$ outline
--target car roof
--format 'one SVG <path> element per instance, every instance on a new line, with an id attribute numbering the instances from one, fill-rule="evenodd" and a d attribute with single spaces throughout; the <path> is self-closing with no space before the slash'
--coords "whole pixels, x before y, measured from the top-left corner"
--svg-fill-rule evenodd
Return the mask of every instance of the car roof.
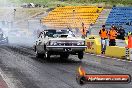
<path id="1" fill-rule="evenodd" d="M 54 29 L 46 29 L 40 32 L 51 31 L 57 31 Z"/>
<path id="2" fill-rule="evenodd" d="M 42 30 L 45 31 L 55 30 L 57 29 L 45 29 L 47 30 Z"/>

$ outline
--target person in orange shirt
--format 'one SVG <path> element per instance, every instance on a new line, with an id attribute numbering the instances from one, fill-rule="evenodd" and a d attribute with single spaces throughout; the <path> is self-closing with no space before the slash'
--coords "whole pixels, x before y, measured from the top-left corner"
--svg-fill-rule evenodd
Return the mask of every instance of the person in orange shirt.
<path id="1" fill-rule="evenodd" d="M 106 47 L 107 43 L 106 39 L 108 38 L 108 32 L 105 28 L 105 25 L 102 25 L 102 29 L 100 30 L 99 34 L 101 38 L 101 53 L 104 54 L 105 54 Z"/>
<path id="2" fill-rule="evenodd" d="M 86 37 L 87 29 L 84 25 L 84 23 L 82 23 L 82 30 L 81 28 L 82 37 L 85 38 Z"/>
<path id="3" fill-rule="evenodd" d="M 115 40 L 117 36 L 117 31 L 114 29 L 116 29 L 115 26 L 112 26 L 109 32 L 109 46 L 115 46 L 116 45 L 116 41 Z"/>
<path id="4" fill-rule="evenodd" d="M 87 27 L 83 27 L 82 30 L 82 36 L 85 37 L 86 37 L 86 31 L 87 33 L 86 28 Z"/>

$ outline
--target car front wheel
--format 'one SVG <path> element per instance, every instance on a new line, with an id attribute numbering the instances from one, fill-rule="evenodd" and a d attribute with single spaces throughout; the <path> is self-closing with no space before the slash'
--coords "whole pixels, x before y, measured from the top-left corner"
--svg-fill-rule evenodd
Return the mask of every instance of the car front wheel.
<path id="1" fill-rule="evenodd" d="M 44 56 L 44 54 L 41 54 L 36 51 L 35 50 L 36 56 L 36 58 L 43 58 Z"/>
<path id="2" fill-rule="evenodd" d="M 83 52 L 79 52 L 78 55 L 78 57 L 80 60 L 83 59 L 84 52 L 83 54 Z"/>

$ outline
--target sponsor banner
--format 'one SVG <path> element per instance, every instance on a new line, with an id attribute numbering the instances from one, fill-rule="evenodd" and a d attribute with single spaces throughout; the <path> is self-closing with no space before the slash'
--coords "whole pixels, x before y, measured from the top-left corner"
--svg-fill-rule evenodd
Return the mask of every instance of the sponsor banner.
<path id="1" fill-rule="evenodd" d="M 79 67 L 78 72 L 76 78 L 78 83 L 82 85 L 82 84 L 91 83 L 111 83 L 116 84 L 114 83 L 121 84 L 126 84 L 131 82 L 131 76 L 128 74 L 87 74 L 83 68 L 81 67 Z"/>

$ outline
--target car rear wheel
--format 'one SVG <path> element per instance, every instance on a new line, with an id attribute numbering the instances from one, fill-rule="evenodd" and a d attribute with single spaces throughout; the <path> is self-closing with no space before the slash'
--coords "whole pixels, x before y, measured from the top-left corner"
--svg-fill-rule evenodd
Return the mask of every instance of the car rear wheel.
<path id="1" fill-rule="evenodd" d="M 79 52 L 78 55 L 78 57 L 80 60 L 83 59 L 84 52 L 83 54 L 83 52 Z"/>

